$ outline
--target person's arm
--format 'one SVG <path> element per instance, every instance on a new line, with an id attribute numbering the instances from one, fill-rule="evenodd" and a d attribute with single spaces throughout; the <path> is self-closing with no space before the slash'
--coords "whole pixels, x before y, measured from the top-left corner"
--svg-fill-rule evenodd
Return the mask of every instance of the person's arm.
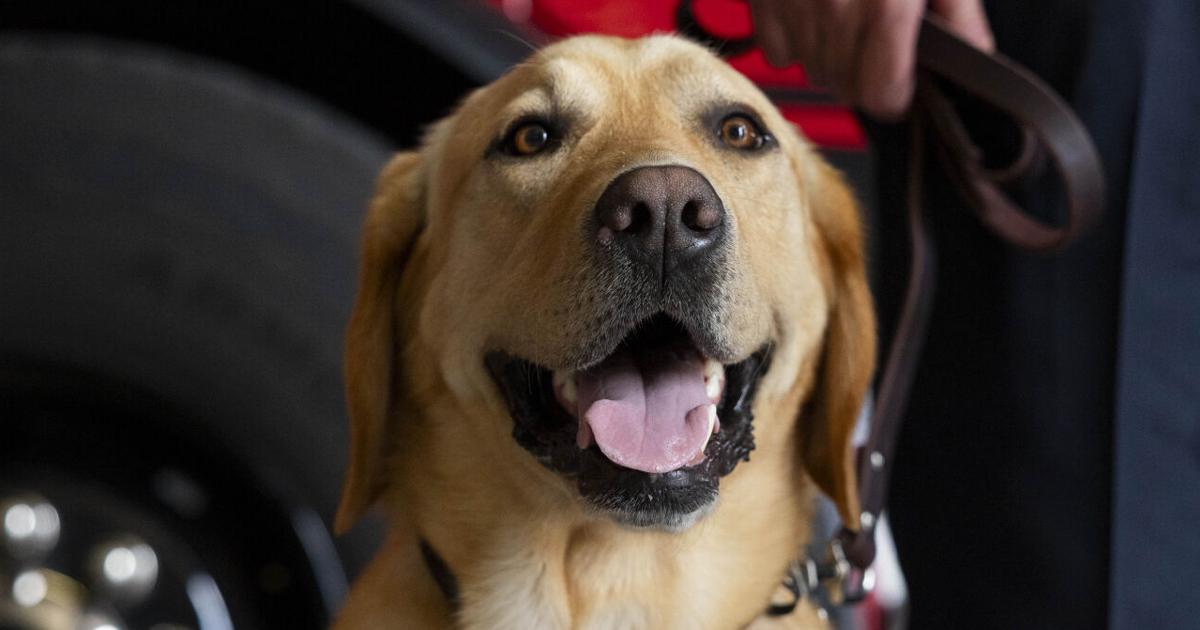
<path id="1" fill-rule="evenodd" d="M 829 89 L 841 99 L 878 118 L 893 119 L 903 115 L 909 106 L 914 88 L 914 65 L 916 41 L 920 20 L 926 9 L 925 0 L 749 0 L 757 39 L 772 64 L 782 66 L 798 62 L 804 66 L 812 82 Z M 927 9 L 943 17 L 954 31 L 970 43 L 986 51 L 992 51 L 994 43 L 981 0 L 929 0 Z"/>

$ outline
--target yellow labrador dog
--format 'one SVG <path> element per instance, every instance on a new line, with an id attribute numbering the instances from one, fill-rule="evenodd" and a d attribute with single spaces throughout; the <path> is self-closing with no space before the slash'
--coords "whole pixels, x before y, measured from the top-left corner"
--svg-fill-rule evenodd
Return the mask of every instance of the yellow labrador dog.
<path id="1" fill-rule="evenodd" d="M 700 46 L 667 35 L 635 40 L 588 36 L 556 43 L 465 100 L 454 114 L 433 126 L 419 151 L 398 154 L 384 170 L 366 220 L 358 291 L 345 348 L 353 452 L 336 527 L 345 531 L 372 504 L 383 504 L 392 527 L 386 544 L 355 585 L 337 621 L 337 628 L 679 629 L 818 626 L 811 607 L 778 619 L 763 614 L 789 563 L 801 553 L 815 489 L 832 497 L 846 522 L 858 522 L 850 435 L 873 368 L 875 338 L 856 203 L 843 182 L 752 83 Z"/>

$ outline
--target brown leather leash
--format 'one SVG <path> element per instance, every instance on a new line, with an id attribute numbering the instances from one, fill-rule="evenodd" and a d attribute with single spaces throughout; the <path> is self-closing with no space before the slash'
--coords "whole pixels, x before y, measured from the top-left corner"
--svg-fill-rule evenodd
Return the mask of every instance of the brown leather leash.
<path id="1" fill-rule="evenodd" d="M 1000 54 L 982 52 L 954 35 L 939 17 L 927 14 L 922 23 L 917 46 L 917 86 L 909 118 L 910 150 L 906 205 L 910 256 L 909 280 L 896 329 L 878 384 L 868 440 L 858 453 L 860 523 L 846 525 L 824 548 L 823 557 L 809 557 L 794 564 L 783 584 L 796 596 L 792 603 L 770 606 L 767 615 L 788 615 L 805 595 L 824 605 L 860 599 L 864 594 L 862 579 L 875 557 L 875 528 L 886 503 L 887 484 L 896 443 L 927 329 L 934 298 L 936 249 L 924 203 L 925 165 L 927 151 L 934 150 L 941 168 L 983 225 L 1008 244 L 1030 251 L 1054 251 L 1065 247 L 1099 216 L 1103 203 L 1104 182 L 1099 158 L 1089 134 L 1067 104 L 1037 76 Z M 1011 118 L 1022 129 L 1022 150 L 1008 167 L 990 170 L 941 85 L 950 84 Z M 1045 157 L 1053 165 L 1066 198 L 1066 217 L 1061 225 L 1049 225 L 1029 215 L 1010 200 L 1003 189 L 1036 174 Z M 678 31 L 710 45 L 727 57 L 742 53 L 754 46 L 753 39 L 727 40 L 710 35 L 696 22 L 689 0 L 681 1 L 676 14 Z"/>

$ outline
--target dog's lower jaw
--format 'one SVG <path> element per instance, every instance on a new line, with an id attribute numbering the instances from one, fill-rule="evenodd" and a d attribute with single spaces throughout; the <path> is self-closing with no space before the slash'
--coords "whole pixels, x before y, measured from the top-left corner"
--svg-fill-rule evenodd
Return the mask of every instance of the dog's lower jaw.
<path id="1" fill-rule="evenodd" d="M 673 534 L 677 534 L 688 530 L 710 514 L 716 509 L 717 498 L 715 495 L 712 500 L 695 510 L 685 513 L 670 511 L 624 510 L 620 509 L 600 510 L 592 510 L 601 518 L 608 518 L 625 527 L 636 530 L 657 531 Z"/>

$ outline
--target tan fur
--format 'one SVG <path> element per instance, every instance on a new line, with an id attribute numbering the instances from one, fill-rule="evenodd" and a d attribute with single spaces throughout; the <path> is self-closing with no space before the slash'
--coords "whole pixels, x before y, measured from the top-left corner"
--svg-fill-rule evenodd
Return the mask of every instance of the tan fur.
<path id="1" fill-rule="evenodd" d="M 420 151 L 398 155 L 384 171 L 364 229 L 359 290 L 347 336 L 346 367 L 353 453 L 336 526 L 345 531 L 372 503 L 383 503 L 393 526 L 388 541 L 356 584 L 337 622 L 338 628 L 730 628 L 819 627 L 811 608 L 779 620 L 759 617 L 807 535 L 814 482 L 835 500 L 842 515 L 853 523 L 858 510 L 849 441 L 857 409 L 874 366 L 874 320 L 864 277 L 857 206 L 843 183 L 752 84 L 704 49 L 670 36 L 637 40 L 582 36 L 548 47 L 495 83 L 472 93 L 452 116 L 434 126 Z M 724 479 L 714 511 L 679 533 L 627 529 L 585 509 L 572 485 L 538 463 L 511 438 L 512 420 L 482 361 L 487 350 L 505 349 L 552 368 L 569 366 L 590 312 L 583 297 L 598 289 L 585 261 L 581 222 L 609 181 L 631 167 L 682 163 L 707 177 L 726 205 L 734 239 L 722 316 L 724 341 L 731 353 L 744 357 L 768 341 L 774 349 L 771 367 L 761 384 L 755 407 L 756 451 Z M 729 101 L 754 108 L 779 141 L 777 150 L 750 158 L 716 148 L 698 119 L 707 108 Z M 514 119 L 526 113 L 559 112 L 573 121 L 562 149 L 533 161 L 488 159 L 487 148 Z M 425 538 L 452 568 L 462 587 L 462 610 L 454 617 L 417 553 L 417 538 Z"/>

